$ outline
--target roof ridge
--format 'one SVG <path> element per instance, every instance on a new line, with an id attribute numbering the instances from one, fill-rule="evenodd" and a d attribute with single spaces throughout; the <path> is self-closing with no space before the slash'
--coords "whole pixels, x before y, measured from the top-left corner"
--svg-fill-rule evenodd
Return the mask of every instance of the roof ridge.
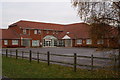
<path id="1" fill-rule="evenodd" d="M 25 22 L 38 23 L 49 24 L 56 25 L 60 25 L 64 26 L 64 24 L 60 24 L 47 22 L 43 22 L 33 21 L 24 20 L 21 20 L 17 22 Z"/>
<path id="2" fill-rule="evenodd" d="M 28 22 L 39 23 L 48 24 L 59 25 L 66 26 L 64 25 L 69 25 L 82 24 L 87 24 L 87 25 L 89 24 L 84 22 L 80 22 L 76 23 L 78 22 L 75 23 L 65 24 L 54 23 L 50 22 L 52 23 L 48 22 L 44 22 L 40 21 L 42 22 L 37 21 L 33 21 L 25 20 L 20 20 L 17 22 Z"/>

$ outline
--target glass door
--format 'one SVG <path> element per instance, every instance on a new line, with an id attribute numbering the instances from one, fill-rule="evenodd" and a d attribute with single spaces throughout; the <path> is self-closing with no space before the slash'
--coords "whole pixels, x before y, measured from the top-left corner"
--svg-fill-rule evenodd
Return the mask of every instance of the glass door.
<path id="1" fill-rule="evenodd" d="M 51 45 L 51 40 L 45 40 L 45 47 L 50 47 Z"/>

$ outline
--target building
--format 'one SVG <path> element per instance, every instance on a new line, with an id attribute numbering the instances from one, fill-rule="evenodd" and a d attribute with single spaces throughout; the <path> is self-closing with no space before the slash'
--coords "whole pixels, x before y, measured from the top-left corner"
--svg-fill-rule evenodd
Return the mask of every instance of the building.
<path id="1" fill-rule="evenodd" d="M 89 47 L 97 47 L 102 44 L 106 47 L 118 47 L 110 38 L 106 38 L 102 40 L 93 41 L 90 37 L 89 33 L 90 27 L 91 26 L 85 23 L 78 23 L 66 25 L 54 24 L 50 23 L 34 22 L 30 21 L 26 21 L 20 20 L 22 21 L 19 21 L 10 25 L 8 29 L 1 29 L 2 33 L 1 39 L 0 40 L 2 43 L 2 47 Z"/>

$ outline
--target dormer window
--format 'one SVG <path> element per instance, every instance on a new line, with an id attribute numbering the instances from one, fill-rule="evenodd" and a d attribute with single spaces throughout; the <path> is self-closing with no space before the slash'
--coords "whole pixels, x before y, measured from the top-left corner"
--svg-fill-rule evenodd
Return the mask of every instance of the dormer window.
<path id="1" fill-rule="evenodd" d="M 23 29 L 23 34 L 26 34 L 26 29 Z"/>
<path id="2" fill-rule="evenodd" d="M 37 34 L 37 30 L 34 30 L 34 34 Z"/>

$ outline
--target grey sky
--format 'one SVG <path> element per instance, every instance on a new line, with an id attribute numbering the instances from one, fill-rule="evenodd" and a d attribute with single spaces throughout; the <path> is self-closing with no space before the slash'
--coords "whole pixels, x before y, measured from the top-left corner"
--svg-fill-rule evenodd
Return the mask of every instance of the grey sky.
<path id="1" fill-rule="evenodd" d="M 7 28 L 8 26 L 9 25 L 20 20 L 36 21 L 41 22 L 53 23 L 64 24 L 68 24 L 81 22 L 79 17 L 77 15 L 77 10 L 75 10 L 72 6 L 70 2 L 2 2 L 2 28 Z"/>

